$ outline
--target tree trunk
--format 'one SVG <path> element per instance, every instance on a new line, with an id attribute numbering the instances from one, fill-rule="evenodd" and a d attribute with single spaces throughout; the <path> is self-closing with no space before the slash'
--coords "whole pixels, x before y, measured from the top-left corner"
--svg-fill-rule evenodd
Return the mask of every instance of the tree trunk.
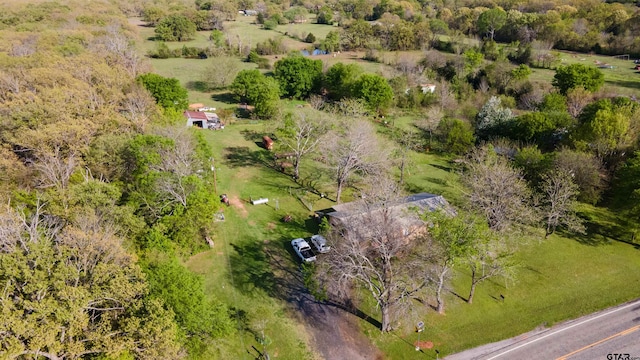
<path id="1" fill-rule="evenodd" d="M 407 155 L 403 154 L 400 167 L 401 174 L 400 175 L 400 185 L 403 185 L 404 183 L 405 164 L 406 160 L 406 156 Z"/>
<path id="2" fill-rule="evenodd" d="M 471 269 L 471 286 L 469 295 L 467 301 L 468 304 L 472 304 L 474 294 L 477 283 L 476 278 L 476 270 L 474 266 L 472 266 Z"/>
<path id="3" fill-rule="evenodd" d="M 446 272 L 447 271 L 442 271 L 439 276 L 438 285 L 436 293 L 437 306 L 436 311 L 440 314 L 444 314 L 444 302 L 442 298 L 442 291 L 444 284 L 444 279 Z"/>
<path id="4" fill-rule="evenodd" d="M 475 291 L 475 290 L 477 283 L 475 280 L 472 280 L 471 288 L 470 291 L 469 296 L 467 302 L 468 304 L 472 304 L 473 298 Z"/>
<path id="5" fill-rule="evenodd" d="M 381 331 L 383 332 L 387 332 L 391 331 L 390 312 L 389 305 L 385 304 L 384 303 L 381 307 L 382 318 L 381 321 Z"/>
<path id="6" fill-rule="evenodd" d="M 340 203 L 340 199 L 343 185 L 343 181 L 339 180 L 338 181 L 337 187 L 336 202 L 339 203 Z"/>
<path id="7" fill-rule="evenodd" d="M 299 159 L 296 159 L 294 166 L 294 178 L 296 181 L 297 183 L 297 179 L 299 178 Z"/>

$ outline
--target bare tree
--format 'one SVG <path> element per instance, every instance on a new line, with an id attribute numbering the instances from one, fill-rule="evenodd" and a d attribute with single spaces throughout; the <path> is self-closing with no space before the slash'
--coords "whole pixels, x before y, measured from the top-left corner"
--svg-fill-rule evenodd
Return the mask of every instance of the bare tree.
<path id="1" fill-rule="evenodd" d="M 342 192 L 347 182 L 354 173 L 369 174 L 375 173 L 386 167 L 388 156 L 385 150 L 379 145 L 379 141 L 371 124 L 363 120 L 358 120 L 347 124 L 344 129 L 330 135 L 326 143 L 327 162 L 334 172 L 337 187 L 336 194 L 336 201 L 340 202 Z"/>
<path id="2" fill-rule="evenodd" d="M 67 187 L 70 177 L 75 169 L 79 159 L 74 151 L 64 152 L 58 145 L 50 151 L 43 149 L 36 152 L 33 164 L 34 169 L 39 173 L 39 187 L 45 188 L 52 187 L 63 189 Z"/>
<path id="3" fill-rule="evenodd" d="M 443 118 L 444 118 L 445 114 L 442 108 L 433 106 L 429 108 L 426 113 L 424 118 L 416 123 L 416 126 L 425 131 L 429 132 L 429 147 L 433 146 L 432 145 L 433 132 L 435 131 Z"/>
<path id="4" fill-rule="evenodd" d="M 221 56 L 213 59 L 204 71 L 204 81 L 210 89 L 215 89 L 227 87 L 232 83 L 238 73 L 241 69 L 240 65 L 236 58 L 225 56 Z"/>
<path id="5" fill-rule="evenodd" d="M 328 119 L 322 117 L 322 113 L 314 110 L 302 108 L 298 109 L 286 116 L 279 130 L 279 143 L 293 153 L 294 158 L 293 163 L 295 180 L 299 178 L 299 169 L 302 157 L 315 151 L 329 127 Z"/>
<path id="6" fill-rule="evenodd" d="M 376 192 L 367 194 L 366 200 L 360 202 L 357 215 L 352 216 L 328 236 L 333 247 L 332 251 L 320 260 L 318 273 L 322 274 L 331 289 L 341 294 L 348 294 L 353 287 L 364 289 L 375 301 L 381 313 L 381 330 L 384 332 L 392 330 L 394 319 L 393 315 L 404 302 L 426 285 L 425 281 L 415 277 L 415 262 L 405 261 L 408 255 L 420 242 L 411 240 L 402 226 L 397 215 L 392 210 L 390 206 L 396 199 L 393 195 L 397 194 L 392 180 L 378 182 L 379 186 L 372 187 Z"/>
<path id="7" fill-rule="evenodd" d="M 535 223 L 538 215 L 531 203 L 532 199 L 532 194 L 526 183 L 521 172 L 513 167 L 505 156 L 497 154 L 492 145 L 485 145 L 473 150 L 466 160 L 467 168 L 462 180 L 468 189 L 467 195 L 470 206 L 485 217 L 491 229 L 500 231 L 505 230 L 516 224 L 526 224 Z"/>
<path id="8" fill-rule="evenodd" d="M 558 226 L 563 225 L 567 227 L 570 231 L 581 233 L 585 233 L 585 228 L 582 221 L 575 213 L 576 200 L 579 193 L 579 188 L 573 179 L 573 175 L 570 171 L 562 169 L 556 169 L 547 174 L 543 175 L 542 189 L 544 194 L 544 214 L 546 225 L 546 229 L 545 238 L 552 234 Z"/>
<path id="9" fill-rule="evenodd" d="M 592 102 L 593 96 L 590 92 L 585 89 L 581 87 L 576 87 L 576 88 L 569 90 L 567 94 L 567 105 L 569 114 L 576 119 L 580 114 L 585 106 Z"/>
<path id="10" fill-rule="evenodd" d="M 138 84 L 134 84 L 123 100 L 121 106 L 123 115 L 136 126 L 137 130 L 143 132 L 156 111 L 155 101 L 151 96 L 148 91 Z"/>

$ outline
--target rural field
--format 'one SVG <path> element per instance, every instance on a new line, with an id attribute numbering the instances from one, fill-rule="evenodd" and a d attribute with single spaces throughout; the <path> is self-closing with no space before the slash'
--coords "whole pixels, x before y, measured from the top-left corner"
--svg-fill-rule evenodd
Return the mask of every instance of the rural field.
<path id="1" fill-rule="evenodd" d="M 186 263 L 189 268 L 204 277 L 207 291 L 215 294 L 233 307 L 240 329 L 238 337 L 209 345 L 209 351 L 219 356 L 250 360 L 263 345 L 273 357 L 281 359 L 319 358 L 322 348 L 332 344 L 315 343 L 311 324 L 304 325 L 305 312 L 299 306 L 300 294 L 306 294 L 299 265 L 289 243 L 292 238 L 309 236 L 317 232 L 317 224 L 310 219 L 314 210 L 330 207 L 334 203 L 309 191 L 304 184 L 312 184 L 315 189 L 332 195 L 334 186 L 330 174 L 310 162 L 303 167 L 301 180 L 297 182 L 272 167 L 271 155 L 259 146 L 262 136 L 272 132 L 273 124 L 268 120 L 251 120 L 235 119 L 221 131 L 201 130 L 214 150 L 218 193 L 227 195 L 231 200 L 231 206 L 224 208 L 225 221 L 218 222 L 214 248 L 190 258 Z M 433 342 L 433 348 L 421 350 L 425 358 L 436 358 L 436 350 L 445 355 L 573 318 L 636 298 L 640 280 L 638 246 L 628 242 L 630 235 L 617 225 L 618 217 L 607 209 L 583 205 L 580 213 L 591 221 L 590 226 L 598 231 L 588 236 L 576 236 L 560 232 L 544 240 L 542 231 L 521 237 L 517 259 L 517 274 L 514 281 L 490 281 L 479 286 L 474 304 L 470 305 L 465 302 L 469 286 L 467 269 L 457 267 L 455 280 L 447 293 L 447 315 L 442 316 L 432 310 L 433 298 L 402 319 L 399 329 L 385 335 L 367 319 L 344 313 L 344 317 L 354 318 L 360 331 L 390 359 L 415 359 L 414 343 L 419 338 L 413 329 L 417 321 L 425 321 L 426 329 L 420 340 Z M 436 153 L 412 152 L 406 184 L 407 191 L 443 194 L 452 204 L 460 204 L 464 199 L 454 158 Z M 202 80 L 204 69 L 216 62 L 215 57 L 203 60 L 171 59 L 152 59 L 153 70 L 164 76 L 175 77 L 189 90 L 189 100 L 220 108 L 236 109 L 237 104 L 222 92 L 201 92 L 189 85 Z M 605 91 L 632 95 L 640 86 L 630 62 L 609 57 L 563 53 L 559 54 L 561 64 L 602 62 L 613 65 L 614 69 L 605 69 Z M 239 16 L 237 21 L 225 24 L 230 39 L 238 38 L 248 45 L 286 34 L 312 32 L 318 37 L 325 35 L 332 27 L 308 23 L 278 27 L 274 30 L 264 30 L 252 23 L 253 17 Z M 393 72 L 389 65 L 364 61 L 362 52 L 345 52 L 335 56 L 327 55 L 315 56 L 329 66 L 337 62 L 360 63 L 367 72 Z M 547 69 L 533 69 L 532 81 L 550 83 L 555 71 Z M 395 116 L 394 126 L 410 128 L 417 115 L 401 114 Z M 364 298 L 358 305 L 363 313 L 374 318 L 378 317 L 375 304 Z M 194 41 L 169 46 L 206 46 L 207 33 L 199 33 Z M 308 45 L 284 36 L 284 42 L 290 50 L 307 49 Z M 139 27 L 139 33 L 145 40 L 152 37 L 152 28 Z M 243 324 L 246 314 L 262 320 L 257 324 Z M 389 63 L 402 54 L 390 52 L 381 55 Z M 268 197 L 269 203 L 253 206 L 249 200 Z M 141 49 L 154 49 L 153 41 L 143 41 Z M 281 222 L 284 215 L 292 215 L 293 222 Z M 260 341 L 261 333 L 269 339 L 266 343 Z M 242 62 L 244 69 L 255 65 Z"/>

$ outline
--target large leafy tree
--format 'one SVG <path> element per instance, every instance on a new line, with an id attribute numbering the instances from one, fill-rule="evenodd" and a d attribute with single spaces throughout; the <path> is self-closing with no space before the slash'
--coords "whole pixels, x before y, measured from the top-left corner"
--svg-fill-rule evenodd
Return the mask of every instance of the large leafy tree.
<path id="1" fill-rule="evenodd" d="M 379 75 L 373 74 L 363 74 L 354 82 L 353 89 L 353 96 L 363 100 L 370 110 L 381 111 L 387 108 L 392 104 L 393 98 L 393 91 L 386 79 Z"/>
<path id="2" fill-rule="evenodd" d="M 320 88 L 322 77 L 322 62 L 319 60 L 314 60 L 298 55 L 290 56 L 275 63 L 274 70 L 275 77 L 280 84 L 281 91 L 283 96 L 287 96 L 298 99 L 307 98 L 312 92 L 316 92 Z"/>
<path id="3" fill-rule="evenodd" d="M 193 22 L 183 15 L 177 14 L 173 14 L 165 17 L 157 23 L 155 31 L 156 34 L 159 39 L 165 41 L 186 41 L 192 39 L 196 32 L 196 26 Z"/>
<path id="4" fill-rule="evenodd" d="M 478 29 L 482 32 L 487 34 L 492 41 L 494 38 L 495 32 L 501 29 L 506 23 L 507 17 L 507 13 L 501 8 L 497 7 L 492 9 L 484 11 L 478 18 L 477 23 Z"/>
<path id="5" fill-rule="evenodd" d="M 360 66 L 356 64 L 345 64 L 340 62 L 330 67 L 324 77 L 324 83 L 329 96 L 333 99 L 338 100 L 348 97 L 351 97 L 353 85 L 358 76 L 362 74 L 362 70 Z"/>
<path id="6" fill-rule="evenodd" d="M 566 95 L 569 90 L 579 87 L 581 87 L 591 92 L 597 91 L 604 83 L 604 74 L 599 69 L 581 64 L 573 64 L 565 66 L 561 66 L 556 69 L 556 73 L 552 82 L 553 86 L 557 87 L 562 95 Z"/>
<path id="7" fill-rule="evenodd" d="M 157 104 L 166 109 L 185 110 L 188 106 L 188 94 L 186 89 L 180 85 L 179 80 L 175 78 L 168 78 L 152 73 L 147 73 L 137 77 L 137 81 L 143 85 L 155 99 Z"/>
<path id="8" fill-rule="evenodd" d="M 583 110 L 579 118 L 580 123 L 573 137 L 577 144 L 585 144 L 599 155 L 602 156 L 610 155 L 618 151 L 624 151 L 627 147 L 632 146 L 637 139 L 638 134 L 637 125 L 640 108 L 637 104 L 626 98 L 616 98 L 612 99 L 602 99 L 588 105 Z"/>

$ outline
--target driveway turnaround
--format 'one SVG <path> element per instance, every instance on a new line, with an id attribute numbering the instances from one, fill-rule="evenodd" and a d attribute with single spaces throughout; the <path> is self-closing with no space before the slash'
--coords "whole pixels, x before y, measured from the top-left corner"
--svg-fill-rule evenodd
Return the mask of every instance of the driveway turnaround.
<path id="1" fill-rule="evenodd" d="M 513 338 L 495 343 L 485 345 L 446 357 L 446 360 L 472 360 L 542 359 L 561 360 L 640 360 L 640 300 L 631 302 L 577 319 L 565 322 L 543 330 L 535 331 Z"/>

